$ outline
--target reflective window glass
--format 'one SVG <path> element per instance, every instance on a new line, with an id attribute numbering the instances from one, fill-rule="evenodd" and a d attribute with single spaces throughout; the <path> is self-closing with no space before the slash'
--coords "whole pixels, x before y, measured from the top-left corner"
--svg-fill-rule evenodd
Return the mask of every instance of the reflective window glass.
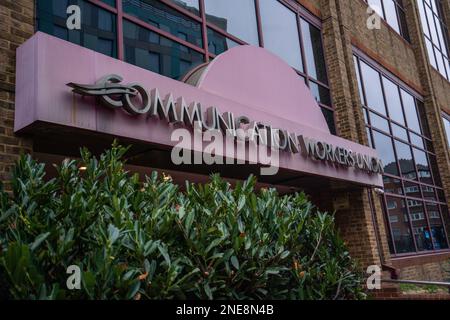
<path id="1" fill-rule="evenodd" d="M 422 201 L 408 199 L 407 204 L 409 209 L 411 222 L 413 227 L 413 233 L 415 238 L 418 251 L 433 250 L 431 235 L 428 225 L 425 213 L 424 206 Z"/>
<path id="2" fill-rule="evenodd" d="M 414 163 L 410 146 L 406 144 L 396 140 L 395 143 L 399 165 L 400 167 L 402 176 L 408 179 L 417 179 L 417 175 L 415 169 Z"/>
<path id="3" fill-rule="evenodd" d="M 154 32 L 127 21 L 124 21 L 124 34 L 125 60 L 128 62 L 149 70 L 175 79 L 181 79 L 190 69 L 204 61 L 203 55 L 193 50 L 161 36 L 157 36 Z M 158 40 L 157 42 L 151 40 Z"/>
<path id="4" fill-rule="evenodd" d="M 413 130 L 416 132 L 421 133 L 421 131 L 415 103 L 415 101 L 414 97 L 405 91 L 401 89 L 401 95 L 407 121 L 407 125 L 409 129 Z"/>
<path id="5" fill-rule="evenodd" d="M 405 124 L 404 117 L 401 104 L 400 95 L 398 86 L 391 81 L 384 77 L 383 78 L 383 82 L 386 99 L 387 106 L 389 113 L 390 118 L 395 121 L 403 125 Z"/>
<path id="6" fill-rule="evenodd" d="M 372 109 L 386 116 L 386 112 L 384 102 L 382 89 L 380 79 L 380 74 L 375 70 L 371 67 L 361 61 L 361 68 L 362 76 L 366 94 L 367 106 Z"/>
<path id="7" fill-rule="evenodd" d="M 223 30 L 237 37 L 246 42 L 257 46 L 259 45 L 258 30 L 257 26 L 255 4 L 254 0 L 228 0 L 224 1 L 210 0 L 205 0 L 206 19 Z"/>
<path id="8" fill-rule="evenodd" d="M 391 138 L 374 130 L 373 132 L 373 136 L 375 148 L 378 152 L 381 158 L 384 165 L 384 172 L 394 175 L 398 175 L 397 164 L 396 162 Z"/>
<path id="9" fill-rule="evenodd" d="M 402 198 L 392 197 L 386 197 L 386 204 L 388 213 L 388 217 L 393 238 L 395 246 L 397 253 L 405 253 L 415 251 L 415 249 L 410 227 L 408 215 L 406 207 L 405 202 Z"/>
<path id="10" fill-rule="evenodd" d="M 39 0 L 37 3 L 37 20 L 38 30 L 53 35 L 62 39 L 82 46 L 112 57 L 117 57 L 116 17 L 111 13 L 84 0 L 74 0 L 70 1 L 64 0 Z M 66 24 L 67 15 L 66 10 L 69 4 L 80 5 L 81 13 L 81 30 L 68 30 Z"/>
<path id="11" fill-rule="evenodd" d="M 327 84 L 327 74 L 326 72 L 324 56 L 321 39 L 321 34 L 320 30 L 310 24 L 303 19 L 301 19 L 301 24 L 302 32 L 306 63 L 308 70 L 308 74 L 317 80 L 323 83 Z"/>
<path id="12" fill-rule="evenodd" d="M 262 23 L 262 28 L 264 39 L 264 44 L 265 48 L 271 51 L 283 59 L 289 64 L 298 70 L 303 71 L 303 66 L 300 51 L 300 43 L 298 29 L 297 18 L 296 13 L 292 11 L 278 1 L 260 1 L 260 11 Z"/>
<path id="13" fill-rule="evenodd" d="M 199 0 L 169 0 L 169 1 L 186 10 L 197 15 L 199 15 Z"/>
<path id="14" fill-rule="evenodd" d="M 200 47 L 202 46 L 202 28 L 200 23 L 182 14 L 157 0 L 123 0 L 123 9 L 125 13 L 132 15 L 147 23 L 158 27 L 158 28 L 178 37 L 182 34 L 181 39 Z"/>

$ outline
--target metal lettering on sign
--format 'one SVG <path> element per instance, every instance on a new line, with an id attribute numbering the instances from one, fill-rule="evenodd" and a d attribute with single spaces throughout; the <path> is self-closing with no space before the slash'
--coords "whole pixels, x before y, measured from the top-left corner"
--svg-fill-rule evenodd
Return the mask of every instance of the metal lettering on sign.
<path id="1" fill-rule="evenodd" d="M 383 173 L 383 165 L 381 159 L 350 150 L 344 147 L 336 146 L 324 141 L 317 140 L 285 130 L 272 128 L 272 126 L 251 120 L 245 116 L 235 117 L 233 113 L 228 112 L 222 113 L 215 107 L 209 107 L 203 114 L 201 104 L 195 101 L 188 105 L 182 96 L 175 100 L 173 94 L 169 93 L 162 99 L 157 88 L 152 89 L 150 93 L 139 83 L 121 84 L 123 79 L 120 75 L 111 74 L 100 79 L 93 85 L 89 85 L 73 83 L 67 83 L 74 93 L 86 96 L 96 96 L 102 104 L 110 108 L 122 108 L 131 115 L 146 115 L 150 117 L 158 117 L 165 120 L 169 123 L 180 123 L 193 128 L 195 123 L 199 123 L 203 131 L 217 130 L 238 138 L 237 130 L 243 126 L 251 129 L 249 136 L 243 137 L 246 141 L 250 140 L 294 154 L 301 152 L 303 156 L 311 159 L 347 167 L 352 167 L 366 172 L 379 174 Z"/>

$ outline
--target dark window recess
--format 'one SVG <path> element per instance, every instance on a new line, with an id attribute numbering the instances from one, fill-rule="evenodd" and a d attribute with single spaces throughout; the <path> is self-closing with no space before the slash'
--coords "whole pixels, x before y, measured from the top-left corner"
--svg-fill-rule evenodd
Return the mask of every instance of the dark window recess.
<path id="1" fill-rule="evenodd" d="M 336 135 L 336 129 L 335 124 L 334 115 L 333 111 L 330 110 L 322 107 L 321 109 L 327 123 L 331 134 Z"/>
<path id="2" fill-rule="evenodd" d="M 238 43 L 217 32 L 210 28 L 207 29 L 208 39 L 208 48 L 209 52 L 214 54 L 217 55 L 222 53 L 234 47 L 239 45 Z"/>
<path id="3" fill-rule="evenodd" d="M 169 7 L 160 1 L 154 0 L 123 0 L 123 7 L 124 13 L 134 16 L 147 23 L 158 26 L 158 28 L 171 34 L 178 37 L 182 35 L 181 39 L 191 43 L 199 47 L 203 47 L 201 29 L 202 31 L 201 23 L 194 20 Z"/>
<path id="4" fill-rule="evenodd" d="M 180 79 L 193 67 L 203 63 L 203 55 L 193 50 L 159 35 L 158 42 L 153 42 L 149 39 L 156 39 L 154 32 L 127 21 L 124 21 L 124 33 L 125 61 L 149 70 L 166 76 L 175 79 Z"/>
<path id="5" fill-rule="evenodd" d="M 115 15 L 86 1 L 78 0 L 37 0 L 37 24 L 38 30 L 52 35 L 57 37 L 96 51 L 112 57 L 117 57 L 117 48 L 116 19 Z M 68 6 L 73 4 L 79 5 L 82 13 L 81 18 L 81 30 L 68 30 L 66 24 L 67 15 L 66 10 Z"/>
<path id="6" fill-rule="evenodd" d="M 321 38 L 321 34 L 320 30 L 313 26 L 309 23 L 303 19 L 301 19 L 301 23 L 303 42 L 305 54 L 305 58 L 307 66 L 307 73 L 313 78 L 325 84 L 329 83 L 328 82 L 326 68 Z"/>

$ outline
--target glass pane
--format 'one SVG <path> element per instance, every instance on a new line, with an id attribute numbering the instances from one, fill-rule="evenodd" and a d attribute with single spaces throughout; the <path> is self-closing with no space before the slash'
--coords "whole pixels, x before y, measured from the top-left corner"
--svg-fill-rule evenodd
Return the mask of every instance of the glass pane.
<path id="1" fill-rule="evenodd" d="M 412 155 L 410 146 L 406 144 L 396 140 L 395 145 L 397 153 L 398 160 L 400 167 L 402 176 L 408 179 L 414 180 L 417 179 L 415 168 Z"/>
<path id="2" fill-rule="evenodd" d="M 171 2 L 194 14 L 199 15 L 199 4 L 198 0 L 168 0 Z"/>
<path id="3" fill-rule="evenodd" d="M 419 0 L 418 3 L 419 10 L 422 27 L 423 31 L 424 31 L 425 35 L 430 36 L 430 34 L 426 17 L 423 0 Z"/>
<path id="4" fill-rule="evenodd" d="M 328 109 L 322 107 L 321 109 L 327 123 L 331 134 L 336 135 L 336 129 L 334 119 L 334 115 L 332 111 Z"/>
<path id="5" fill-rule="evenodd" d="M 407 125 L 409 129 L 413 130 L 419 133 L 421 133 L 419 121 L 416 109 L 414 97 L 405 91 L 401 90 L 402 99 L 406 117 L 407 121 Z"/>
<path id="6" fill-rule="evenodd" d="M 428 227 L 423 204 L 421 201 L 408 199 L 407 202 L 410 213 L 411 222 L 413 227 L 413 231 L 418 251 L 431 250 L 433 249 L 432 244 L 431 235 Z"/>
<path id="7" fill-rule="evenodd" d="M 373 131 L 373 136 L 375 147 L 384 165 L 384 171 L 389 174 L 398 175 L 397 164 L 396 162 L 391 138 L 374 130 Z"/>
<path id="8" fill-rule="evenodd" d="M 441 212 L 440 210 L 440 212 L 443 218 L 444 223 L 445 227 L 445 231 L 447 231 L 447 245 L 450 241 L 450 233 L 449 235 L 450 227 L 450 213 L 447 206 L 443 205 L 440 205 Z"/>
<path id="9" fill-rule="evenodd" d="M 436 204 L 427 203 L 426 208 L 427 206 L 427 211 L 430 224 L 432 237 L 434 246 L 436 250 L 447 249 L 448 245 L 444 229 L 442 223 L 441 214 L 439 210 L 439 206 Z"/>
<path id="10" fill-rule="evenodd" d="M 82 46 L 112 57 L 117 57 L 117 52 L 116 19 L 115 15 L 88 2 L 80 0 L 74 1 L 60 0 L 49 0 L 45 1 L 41 0 L 37 2 L 37 18 L 38 30 L 53 35 L 62 39 Z M 69 4 L 79 5 L 82 13 L 81 18 L 81 30 L 68 30 L 66 26 L 67 15 L 66 10 Z"/>
<path id="11" fill-rule="evenodd" d="M 319 81 L 326 84 L 328 83 L 324 55 L 323 51 L 321 38 L 321 34 L 320 30 L 313 26 L 309 23 L 303 19 L 301 19 L 301 26 L 305 55 L 305 59 L 308 70 L 307 71 L 310 76 Z"/>
<path id="12" fill-rule="evenodd" d="M 203 46 L 201 29 L 202 30 L 201 24 L 171 8 L 160 1 L 154 0 L 123 0 L 123 9 L 125 13 L 132 15 L 143 21 L 195 45 L 201 47 Z"/>
<path id="13" fill-rule="evenodd" d="M 438 201 L 437 196 L 436 198 L 435 188 L 429 186 L 423 185 L 421 186 L 423 194 L 425 200 L 436 201 Z"/>
<path id="14" fill-rule="evenodd" d="M 438 48 L 435 47 L 434 50 L 435 50 L 435 54 L 438 68 L 437 68 L 439 71 L 444 77 L 444 78 L 448 77 L 446 75 L 446 71 L 444 63 L 444 59 Z"/>
<path id="15" fill-rule="evenodd" d="M 379 16 L 384 17 L 382 7 L 381 0 L 368 0 L 368 2 L 370 6 Z"/>
<path id="16" fill-rule="evenodd" d="M 438 41 L 437 34 L 434 22 L 433 14 L 431 9 L 429 6 L 425 5 L 425 12 L 427 16 L 429 24 L 430 32 L 431 37 L 433 42 L 435 43 Z"/>
<path id="17" fill-rule="evenodd" d="M 430 154 L 428 154 L 429 159 L 432 173 L 433 175 L 434 181 L 436 186 L 442 186 L 442 184 L 439 173 L 438 166 L 436 161 L 436 157 Z"/>
<path id="18" fill-rule="evenodd" d="M 354 63 L 355 69 L 358 85 L 359 92 L 361 104 L 365 105 L 363 92 L 362 89 L 362 84 L 361 80 L 359 67 L 358 62 L 358 60 L 356 56 L 354 56 Z"/>
<path id="19" fill-rule="evenodd" d="M 450 120 L 446 119 L 448 118 L 443 118 L 444 126 L 446 134 L 447 140 L 448 145 L 450 146 Z"/>
<path id="20" fill-rule="evenodd" d="M 411 143 L 412 144 L 419 147 L 420 148 L 425 149 L 424 143 L 422 137 L 419 136 L 413 133 L 410 133 Z"/>
<path id="21" fill-rule="evenodd" d="M 328 106 L 331 106 L 331 98 L 330 94 L 329 89 L 319 85 L 312 81 L 310 81 L 310 89 L 312 93 L 316 100 L 317 101 Z"/>
<path id="22" fill-rule="evenodd" d="M 414 156 L 418 173 L 419 175 L 420 181 L 429 184 L 433 184 L 433 181 L 431 175 L 430 169 L 427 158 L 426 154 L 422 151 L 415 148 L 413 148 Z"/>
<path id="23" fill-rule="evenodd" d="M 393 134 L 394 136 L 406 141 L 408 141 L 407 130 L 399 126 L 392 123 L 391 125 L 392 127 Z"/>
<path id="24" fill-rule="evenodd" d="M 405 11 L 401 10 L 398 7 L 397 10 L 399 21 L 400 28 L 401 30 L 401 34 L 404 38 L 406 41 L 410 42 L 410 38 L 408 29 L 406 16 Z"/>
<path id="25" fill-rule="evenodd" d="M 367 106 L 375 110 L 381 114 L 386 115 L 386 111 L 385 109 L 379 73 L 372 68 L 368 66 L 368 65 L 361 61 L 361 69 L 365 92 L 366 94 Z"/>
<path id="26" fill-rule="evenodd" d="M 426 137 L 431 137 L 429 129 L 428 122 L 426 117 L 424 105 L 422 101 L 418 100 L 416 100 L 416 105 L 418 112 L 420 122 L 422 131 L 421 133 Z"/>
<path id="27" fill-rule="evenodd" d="M 421 198 L 421 190 L 419 185 L 415 183 L 407 182 L 409 181 L 404 181 L 404 183 L 405 195 L 409 197 Z"/>
<path id="28" fill-rule="evenodd" d="M 401 180 L 394 178 L 386 176 L 384 176 L 383 179 L 384 185 L 384 189 L 386 193 L 396 194 L 401 195 L 403 195 L 403 190 Z"/>
<path id="29" fill-rule="evenodd" d="M 157 73 L 176 79 L 181 79 L 190 69 L 204 62 L 203 55 L 191 49 L 158 35 L 151 31 L 136 25 L 126 20 L 124 22 L 124 33 L 125 61 Z"/>
<path id="30" fill-rule="evenodd" d="M 368 110 L 365 108 L 363 108 L 363 114 L 365 122 L 368 126 L 369 122 L 369 119 L 368 121 L 369 117 L 368 114 Z"/>
<path id="31" fill-rule="evenodd" d="M 212 23 L 219 27 L 223 30 L 250 44 L 258 46 L 259 44 L 258 32 L 256 16 L 255 4 L 254 0 L 229 0 L 225 1 L 209 0 L 205 0 L 205 8 L 207 21 Z"/>
<path id="32" fill-rule="evenodd" d="M 440 202 L 444 202 L 446 201 L 445 196 L 445 194 L 443 190 L 441 189 L 437 189 L 438 199 Z"/>
<path id="33" fill-rule="evenodd" d="M 413 239 L 411 233 L 408 216 L 404 199 L 392 197 L 386 197 L 386 202 L 388 214 L 389 221 L 397 253 L 403 253 L 414 252 L 416 251 L 414 245 Z"/>
<path id="34" fill-rule="evenodd" d="M 391 27 L 399 33 L 400 33 L 400 29 L 398 20 L 397 15 L 397 8 L 393 0 L 384 0 L 384 4 L 386 17 L 386 20 Z"/>
<path id="35" fill-rule="evenodd" d="M 430 41 L 426 38 L 425 39 L 425 40 L 428 56 L 430 63 L 434 68 L 437 68 L 437 64 L 436 59 L 434 55 L 434 52 L 433 47 Z"/>
<path id="36" fill-rule="evenodd" d="M 370 148 L 374 148 L 372 141 L 371 132 L 371 131 L 367 126 L 366 128 L 366 132 L 368 139 L 368 145 Z"/>
<path id="37" fill-rule="evenodd" d="M 374 127 L 384 131 L 389 134 L 390 133 L 388 121 L 381 117 L 371 112 L 370 113 L 370 117 L 371 125 Z"/>
<path id="38" fill-rule="evenodd" d="M 102 2 L 111 6 L 114 7 L 116 6 L 116 0 L 101 0 Z"/>
<path id="39" fill-rule="evenodd" d="M 228 38 L 217 32 L 212 29 L 208 28 L 208 48 L 209 52 L 217 55 L 222 53 L 236 46 L 240 46 L 238 45 L 240 44 Z"/>
<path id="40" fill-rule="evenodd" d="M 401 105 L 400 95 L 398 86 L 383 76 L 383 82 L 385 93 L 387 106 L 389 113 L 390 118 L 395 121 L 405 126 L 405 123 L 403 113 Z"/>
<path id="41" fill-rule="evenodd" d="M 303 71 L 303 67 L 300 49 L 300 43 L 298 31 L 297 15 L 279 2 L 277 1 L 260 1 L 260 10 L 264 40 L 264 47 L 283 59 L 289 64 L 298 70 Z"/>

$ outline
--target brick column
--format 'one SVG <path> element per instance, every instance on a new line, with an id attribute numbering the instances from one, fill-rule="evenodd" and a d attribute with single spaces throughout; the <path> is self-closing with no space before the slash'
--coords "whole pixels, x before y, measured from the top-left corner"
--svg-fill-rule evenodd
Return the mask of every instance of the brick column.
<path id="1" fill-rule="evenodd" d="M 321 4 L 323 40 L 325 53 L 329 74 L 329 79 L 333 101 L 336 112 L 336 124 L 341 137 L 363 144 L 368 145 L 365 123 L 360 101 L 356 72 L 353 61 L 353 51 L 349 20 L 347 16 L 349 12 L 347 2 L 335 0 L 322 0 Z M 349 197 L 351 201 L 350 208 L 336 211 L 336 221 L 341 234 L 346 242 L 352 256 L 359 261 L 360 265 L 365 269 L 369 265 L 381 265 L 380 254 L 389 265 L 390 257 L 381 203 L 374 192 L 370 200 L 368 190 L 363 188 L 354 190 L 342 189 L 333 190 L 333 196 L 338 197 Z M 375 227 L 372 209 L 375 214 Z M 378 248 L 377 231 L 380 247 L 379 247 Z"/>
<path id="2" fill-rule="evenodd" d="M 28 153 L 32 151 L 32 144 L 30 140 L 15 136 L 13 131 L 14 123 L 15 80 L 16 48 L 33 35 L 34 31 L 34 0 L 4 0 L 0 2 L 0 181 L 5 184 L 6 189 L 9 189 L 9 184 L 10 174 L 12 166 L 18 157 L 20 153 L 24 152 Z"/>

